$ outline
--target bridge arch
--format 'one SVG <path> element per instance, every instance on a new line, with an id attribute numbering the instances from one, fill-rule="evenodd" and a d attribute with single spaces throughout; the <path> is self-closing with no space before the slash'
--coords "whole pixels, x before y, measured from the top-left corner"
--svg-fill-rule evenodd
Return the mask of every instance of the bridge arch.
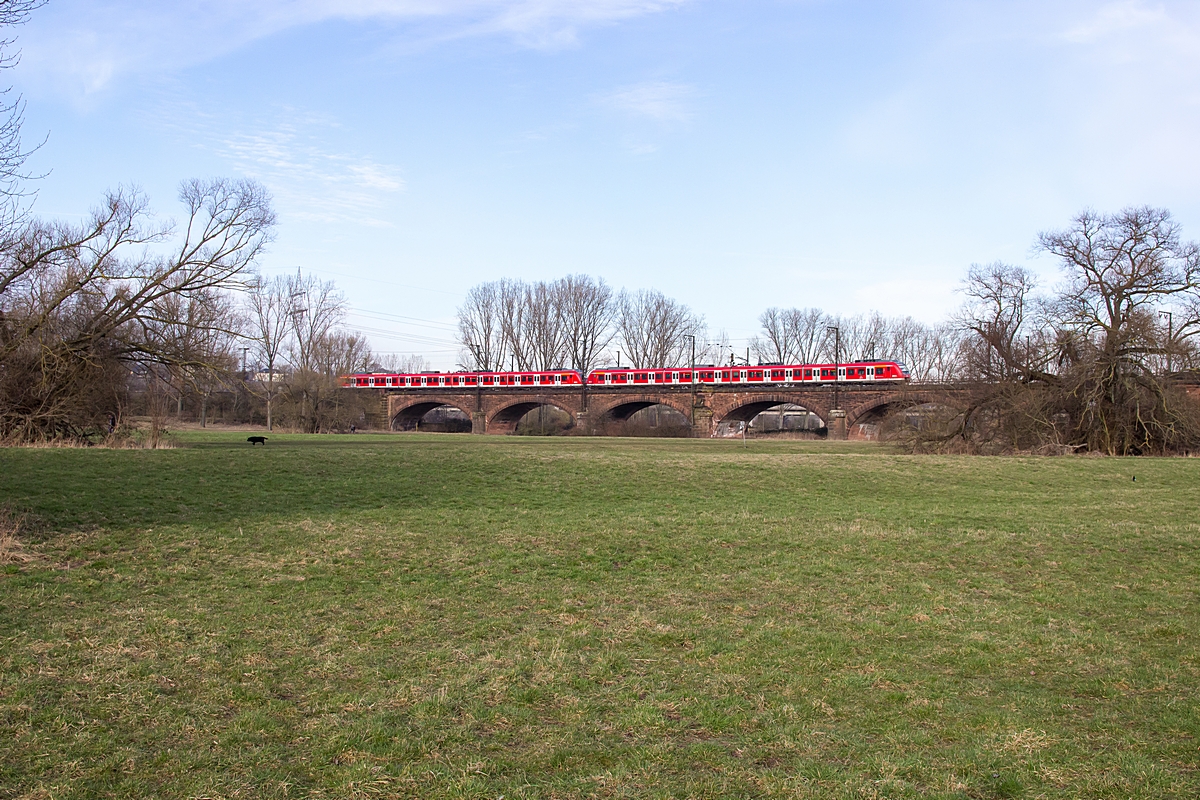
<path id="1" fill-rule="evenodd" d="M 486 433 L 504 434 L 512 433 L 516 430 L 517 424 L 526 414 L 540 407 L 548 406 L 559 410 L 567 414 L 574 420 L 575 414 L 564 404 L 542 397 L 532 397 L 502 406 L 492 412 L 486 423 Z"/>
<path id="2" fill-rule="evenodd" d="M 607 400 L 603 405 L 598 405 L 593 401 L 594 412 L 589 411 L 595 421 L 602 424 L 610 421 L 621 422 L 626 421 L 637 412 L 656 405 L 665 406 L 690 419 L 689 396 L 662 396 L 644 395 L 642 396 L 627 396 L 615 401 Z"/>
<path id="3" fill-rule="evenodd" d="M 906 392 L 896 392 L 874 397 L 867 401 L 847 410 L 847 420 L 850 425 L 856 424 L 868 417 L 878 417 L 890 410 L 938 402 L 937 399 L 927 392 Z"/>
<path id="4" fill-rule="evenodd" d="M 391 420 L 390 426 L 393 431 L 406 431 L 417 430 L 421 419 L 436 408 L 449 407 L 463 412 L 470 416 L 470 411 L 462 407 L 461 400 L 435 397 L 421 397 L 414 399 L 409 403 L 394 410 Z"/>
<path id="5" fill-rule="evenodd" d="M 799 406 L 818 417 L 823 424 L 828 422 L 830 412 L 825 403 L 816 402 L 811 398 L 802 395 L 788 394 L 757 393 L 738 396 L 726 407 L 714 415 L 714 424 L 743 422 L 748 424 L 755 417 L 767 410 L 783 405 L 792 405 Z"/>
<path id="6" fill-rule="evenodd" d="M 940 402 L 933 395 L 927 392 L 901 391 L 874 397 L 866 402 L 847 410 L 847 427 L 850 438 L 862 438 L 871 439 L 878 435 L 878 427 L 890 412 Z"/>

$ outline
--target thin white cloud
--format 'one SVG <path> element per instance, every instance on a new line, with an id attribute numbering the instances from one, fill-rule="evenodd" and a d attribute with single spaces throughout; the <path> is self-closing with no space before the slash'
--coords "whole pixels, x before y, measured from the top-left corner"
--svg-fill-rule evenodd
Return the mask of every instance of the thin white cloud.
<path id="1" fill-rule="evenodd" d="M 1116 34 L 1123 34 L 1134 30 L 1158 25 L 1169 20 L 1165 7 L 1158 5 L 1152 6 L 1140 0 L 1121 0 L 1104 5 L 1090 18 L 1069 28 L 1063 36 L 1069 41 L 1079 43 L 1093 43 Z"/>
<path id="2" fill-rule="evenodd" d="M 580 29 L 673 9 L 691 0 L 253 0 L 173 0 L 58 0 L 36 13 L 21 34 L 23 80 L 43 80 L 82 98 L 104 89 L 125 76 L 147 72 L 166 73 L 200 64 L 287 29 L 335 20 L 375 20 L 400 24 L 436 23 L 443 27 L 442 36 L 507 35 L 531 47 L 554 47 L 573 43 Z"/>
<path id="3" fill-rule="evenodd" d="M 695 88 L 689 85 L 662 81 L 651 81 L 621 88 L 601 96 L 599 101 L 604 105 L 637 117 L 645 118 L 659 122 L 687 122 L 692 115 L 687 102 L 696 94 Z"/>
<path id="4" fill-rule="evenodd" d="M 290 109 L 281 109 L 269 120 L 248 124 L 202 118 L 189 130 L 189 139 L 220 157 L 237 173 L 260 180 L 271 190 L 279 210 L 289 218 L 310 221 L 387 226 L 387 210 L 395 195 L 405 190 L 405 183 L 399 168 L 358 154 L 335 150 L 337 122 Z"/>

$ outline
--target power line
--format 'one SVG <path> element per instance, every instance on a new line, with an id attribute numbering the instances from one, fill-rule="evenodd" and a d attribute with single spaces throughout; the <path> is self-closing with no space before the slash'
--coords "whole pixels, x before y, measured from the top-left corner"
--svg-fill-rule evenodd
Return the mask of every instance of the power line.
<path id="1" fill-rule="evenodd" d="M 337 272 L 325 269 L 306 267 L 306 271 L 321 273 L 356 280 L 366 281 L 408 289 L 443 294 L 456 297 L 462 297 L 461 293 L 435 289 L 419 286 L 410 285 L 386 280 Z"/>
<path id="2" fill-rule="evenodd" d="M 457 331 L 457 326 L 451 324 L 385 312 L 357 308 L 353 306 L 346 306 L 353 314 L 390 321 L 394 320 L 401 321 L 422 327 L 427 327 L 452 331 Z"/>
<path id="3" fill-rule="evenodd" d="M 419 344 L 446 346 L 458 346 L 456 341 L 424 336 L 417 334 L 408 334 L 386 329 L 369 326 L 354 326 L 358 331 L 387 338 L 404 340 Z"/>

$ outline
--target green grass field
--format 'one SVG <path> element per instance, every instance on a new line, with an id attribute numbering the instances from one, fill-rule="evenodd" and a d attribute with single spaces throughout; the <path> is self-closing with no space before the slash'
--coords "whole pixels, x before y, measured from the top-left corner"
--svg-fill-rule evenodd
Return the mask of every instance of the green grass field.
<path id="1" fill-rule="evenodd" d="M 0 501 L 34 521 L 25 541 L 38 558 L 0 573 L 0 797 L 929 797 L 1197 797 L 1200 789 L 1200 460 L 911 457 L 868 446 L 817 443 L 387 435 L 309 437 L 273 435 L 267 447 L 251 448 L 240 434 L 190 434 L 173 450 L 0 449 Z"/>

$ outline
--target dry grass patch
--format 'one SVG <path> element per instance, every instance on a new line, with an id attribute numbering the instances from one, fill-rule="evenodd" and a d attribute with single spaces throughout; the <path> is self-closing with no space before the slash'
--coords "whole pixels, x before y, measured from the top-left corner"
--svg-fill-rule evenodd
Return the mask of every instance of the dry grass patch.
<path id="1" fill-rule="evenodd" d="M 27 550 L 20 538 L 26 527 L 27 516 L 17 513 L 7 506 L 0 506 L 0 566 L 19 565 L 28 563 L 36 559 L 35 555 Z"/>

